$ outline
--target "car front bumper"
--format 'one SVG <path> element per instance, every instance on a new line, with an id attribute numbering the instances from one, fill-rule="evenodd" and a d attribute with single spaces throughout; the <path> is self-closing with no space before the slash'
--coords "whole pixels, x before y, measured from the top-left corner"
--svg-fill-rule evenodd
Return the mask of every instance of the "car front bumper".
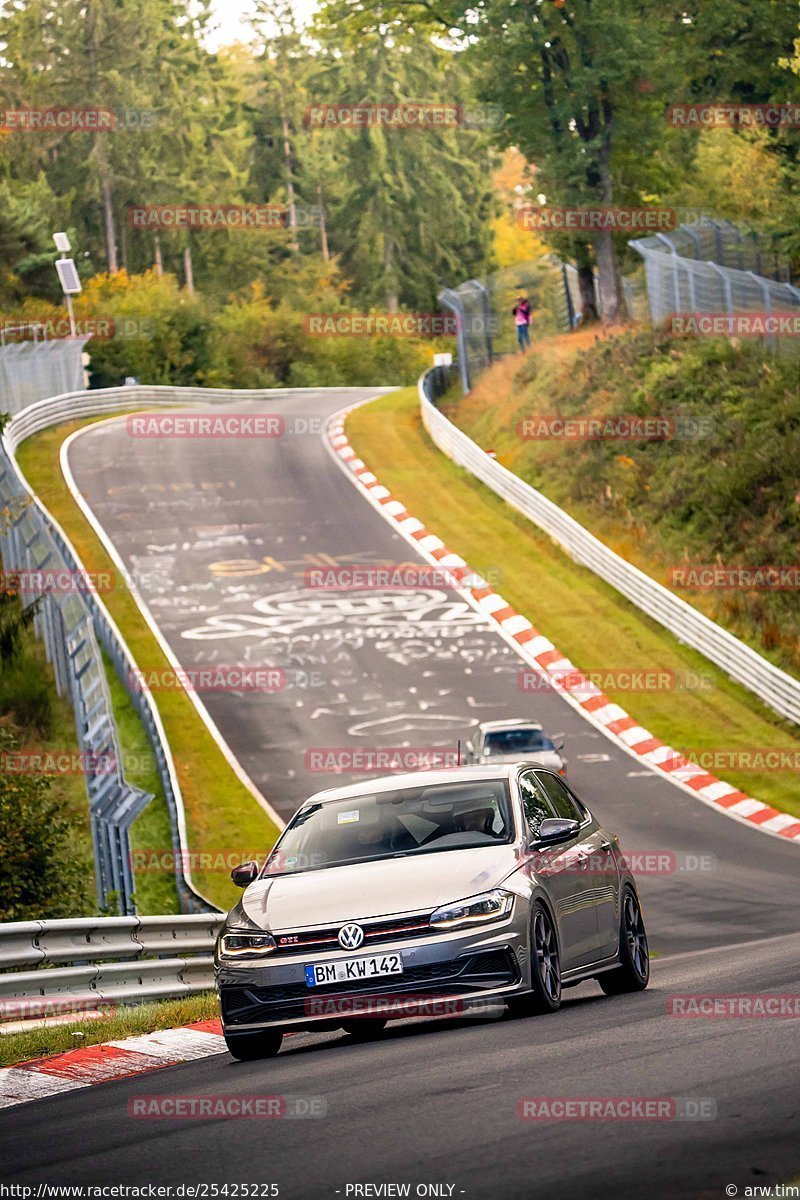
<path id="1" fill-rule="evenodd" d="M 281 955 L 267 962 L 217 965 L 215 973 L 225 1035 L 252 1033 L 271 1027 L 298 1028 L 331 1027 L 361 1017 L 397 1019 L 410 1016 L 455 1016 L 477 1011 L 488 1001 L 497 1001 L 530 989 L 530 944 L 528 906 L 519 897 L 509 918 L 495 924 L 458 931 L 430 933 L 415 939 L 382 942 L 359 952 L 334 951 Z M 401 954 L 404 973 L 376 978 L 368 983 L 345 982 L 313 987 L 307 986 L 305 968 L 308 964 L 390 954 Z"/>

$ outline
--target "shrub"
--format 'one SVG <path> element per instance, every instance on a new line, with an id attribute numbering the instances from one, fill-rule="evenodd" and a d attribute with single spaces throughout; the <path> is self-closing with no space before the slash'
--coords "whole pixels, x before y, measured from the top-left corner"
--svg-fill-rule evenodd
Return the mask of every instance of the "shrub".
<path id="1" fill-rule="evenodd" d="M 47 777 L 18 773 L 7 769 L 5 758 L 18 748 L 18 741 L 8 728 L 0 726 L 0 921 L 25 920 L 74 916 L 87 911 L 90 873 L 82 856 L 77 850 L 78 840 L 75 820 L 66 814 L 53 794 L 51 781 Z"/>

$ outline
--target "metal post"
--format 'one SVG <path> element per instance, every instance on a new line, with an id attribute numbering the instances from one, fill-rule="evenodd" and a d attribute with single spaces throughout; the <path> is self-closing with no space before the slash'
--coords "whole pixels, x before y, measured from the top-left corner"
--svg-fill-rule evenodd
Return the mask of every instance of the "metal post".
<path id="1" fill-rule="evenodd" d="M 769 316 L 772 312 L 771 298 L 769 290 L 769 285 L 767 281 L 756 275 L 751 271 L 746 272 L 756 283 L 761 288 L 764 299 L 764 312 Z M 774 332 L 767 334 L 767 340 L 773 350 L 777 350 L 777 336 Z"/>
<path id="2" fill-rule="evenodd" d="M 71 337 L 76 337 L 76 327 L 74 315 L 72 296 L 68 293 L 66 297 L 70 325 Z"/>
<path id="3" fill-rule="evenodd" d="M 458 345 L 458 360 L 463 394 L 467 395 L 471 388 L 467 349 L 464 322 L 464 309 L 460 299 L 451 289 L 443 289 L 438 296 L 439 301 L 455 314 Z"/>
<path id="4" fill-rule="evenodd" d="M 568 322 L 570 331 L 575 328 L 575 316 L 574 307 L 570 290 L 566 264 L 562 262 L 562 279 L 567 309 Z"/>
<path id="5" fill-rule="evenodd" d="M 493 355 L 493 346 L 491 329 L 490 296 L 489 289 L 481 281 L 476 281 L 478 286 L 481 297 L 484 320 L 484 326 L 486 349 L 486 354 L 488 365 L 492 364 L 494 360 Z"/>

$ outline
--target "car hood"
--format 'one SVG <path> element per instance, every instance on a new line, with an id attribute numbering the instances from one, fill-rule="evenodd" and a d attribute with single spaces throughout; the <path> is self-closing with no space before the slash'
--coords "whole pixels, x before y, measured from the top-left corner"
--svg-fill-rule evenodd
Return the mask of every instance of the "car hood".
<path id="1" fill-rule="evenodd" d="M 563 758 L 558 752 L 550 751 L 541 751 L 521 756 L 519 752 L 506 755 L 496 754 L 481 759 L 481 762 L 486 764 L 513 763 L 522 761 L 551 770 L 558 771 L 563 767 Z"/>
<path id="2" fill-rule="evenodd" d="M 518 864 L 518 848 L 512 844 L 433 852 L 259 879 L 246 889 L 239 908 L 256 926 L 273 931 L 288 931 L 306 926 L 325 925 L 434 908 L 491 889 L 511 873 Z"/>

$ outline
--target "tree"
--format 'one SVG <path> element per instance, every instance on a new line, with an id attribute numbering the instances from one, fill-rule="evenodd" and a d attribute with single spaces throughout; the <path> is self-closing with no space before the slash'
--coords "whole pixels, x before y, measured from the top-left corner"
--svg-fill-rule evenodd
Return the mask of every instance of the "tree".
<path id="1" fill-rule="evenodd" d="M 57 201 L 44 174 L 40 173 L 30 182 L 0 181 L 0 303 L 7 307 L 18 304 L 30 295 L 54 301 L 60 298 L 61 292 L 54 266 L 55 251 L 52 236 L 53 230 L 64 227 L 60 215 L 68 206 Z"/>
<path id="2" fill-rule="evenodd" d="M 351 130 L 337 126 L 318 130 L 319 140 L 327 139 L 342 164 L 345 183 L 340 198 L 331 205 L 330 246 L 340 253 L 345 274 L 353 279 L 353 292 L 362 303 L 392 311 L 401 306 L 430 310 L 442 285 L 485 272 L 491 248 L 490 219 L 494 211 L 488 149 L 480 134 L 463 128 L 394 128 L 372 123 Z M 427 35 L 418 36 L 395 25 L 389 37 L 377 28 L 344 36 L 336 23 L 328 23 L 324 9 L 315 30 L 324 48 L 313 82 L 315 104 L 396 104 L 423 100 L 453 103 L 467 99 L 472 81 L 460 56 L 435 46 Z"/>

